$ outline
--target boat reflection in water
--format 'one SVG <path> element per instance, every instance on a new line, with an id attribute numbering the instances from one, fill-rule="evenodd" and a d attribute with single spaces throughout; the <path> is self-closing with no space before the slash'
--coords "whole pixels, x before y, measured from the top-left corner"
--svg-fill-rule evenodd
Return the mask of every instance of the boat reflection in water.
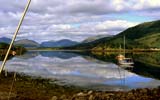
<path id="1" fill-rule="evenodd" d="M 123 46 L 124 44 L 123 55 L 121 53 L 115 58 L 118 60 L 118 64 L 121 65 L 125 66 L 123 65 L 127 66 L 135 64 L 134 63 L 132 58 L 129 58 L 125 57 L 125 35 L 123 38 L 124 42 Z M 121 44 L 120 46 L 120 52 L 121 50 Z"/>
<path id="2" fill-rule="evenodd" d="M 26 75 L 39 77 L 53 79 L 57 79 L 57 84 L 66 85 L 73 85 L 83 87 L 89 89 L 113 91 L 122 90 L 128 90 L 136 88 L 144 88 L 155 87 L 159 86 L 160 82 L 159 80 L 155 79 L 153 78 L 155 77 L 148 77 L 141 75 L 141 71 L 139 68 L 139 72 L 135 67 L 134 69 L 135 65 L 134 64 L 133 71 L 131 67 L 129 71 L 127 67 L 120 67 L 115 64 L 116 60 L 114 59 L 117 54 L 106 56 L 101 56 L 96 58 L 96 56 L 88 55 L 82 55 L 75 53 L 69 52 L 55 51 L 51 51 L 43 52 L 35 51 L 33 52 L 29 52 L 24 55 L 14 57 L 14 58 L 8 61 L 6 65 L 6 69 L 11 72 L 15 71 L 18 73 L 23 73 Z M 143 67 L 143 65 L 138 65 L 136 64 L 137 67 Z M 122 80 L 125 80 L 125 84 L 122 84 Z M 126 54 L 127 57 L 130 57 L 130 55 Z"/>

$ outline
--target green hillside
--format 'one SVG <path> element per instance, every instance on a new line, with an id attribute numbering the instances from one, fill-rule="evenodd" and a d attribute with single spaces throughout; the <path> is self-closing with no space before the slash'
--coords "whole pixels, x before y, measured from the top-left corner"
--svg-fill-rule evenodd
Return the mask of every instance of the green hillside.
<path id="1" fill-rule="evenodd" d="M 113 41 L 114 41 L 121 38 L 125 35 L 126 38 L 128 42 L 128 45 L 132 45 L 131 48 L 132 47 L 136 47 L 136 45 L 133 45 L 131 44 L 137 44 L 138 47 L 155 47 L 159 48 L 160 46 L 160 20 L 157 21 L 149 22 L 148 22 L 140 24 L 134 27 L 132 27 L 126 30 L 119 34 L 115 37 L 114 37 Z"/>
<path id="2" fill-rule="evenodd" d="M 123 38 L 125 35 L 126 39 L 126 49 L 139 48 L 160 48 L 160 20 L 156 21 L 150 22 L 146 22 L 133 27 L 129 28 L 124 31 L 113 37 L 108 37 L 99 39 L 92 42 L 86 43 L 81 44 L 71 48 L 89 49 L 95 49 L 93 50 L 102 49 L 108 49 L 106 48 L 112 49 L 116 48 L 116 49 L 120 47 L 120 45 L 123 46 Z"/>
<path id="3" fill-rule="evenodd" d="M 20 40 L 16 41 L 15 40 L 14 45 L 18 46 L 22 46 L 26 48 L 33 48 L 40 47 L 40 44 L 32 40 L 24 39 Z"/>
<path id="4" fill-rule="evenodd" d="M 113 35 L 109 35 L 108 34 L 104 35 L 98 35 L 89 37 L 81 42 L 83 43 L 87 43 L 92 42 L 96 40 L 101 39 L 107 37 L 113 37 Z"/>

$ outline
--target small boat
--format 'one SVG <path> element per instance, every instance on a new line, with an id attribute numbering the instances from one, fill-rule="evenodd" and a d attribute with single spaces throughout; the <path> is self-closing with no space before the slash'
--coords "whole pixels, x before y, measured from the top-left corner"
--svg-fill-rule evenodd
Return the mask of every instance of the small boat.
<path id="1" fill-rule="evenodd" d="M 118 61 L 119 66 L 120 65 L 133 65 L 134 63 L 132 58 L 127 58 L 121 54 L 120 54 L 116 57 Z"/>
<path id="2" fill-rule="evenodd" d="M 122 66 L 126 66 L 124 67 L 128 66 L 127 67 L 133 65 L 134 63 L 132 58 L 126 58 L 125 55 L 125 35 L 124 38 L 124 55 L 120 54 L 115 58 L 118 60 L 118 64 Z M 121 49 L 121 47 L 119 48 Z M 121 51 L 122 50 L 120 50 L 120 51 Z M 134 66 L 132 66 L 132 67 L 133 67 Z"/>

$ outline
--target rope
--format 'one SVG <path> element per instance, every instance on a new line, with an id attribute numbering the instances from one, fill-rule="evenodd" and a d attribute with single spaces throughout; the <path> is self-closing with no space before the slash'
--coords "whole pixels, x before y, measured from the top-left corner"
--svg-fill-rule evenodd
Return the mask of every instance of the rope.
<path id="1" fill-rule="evenodd" d="M 28 2 L 26 6 L 22 16 L 20 20 L 17 28 L 15 32 L 9 47 L 6 54 L 1 66 L 0 71 L 0 75 L 2 71 L 3 70 L 7 60 L 9 54 L 15 40 L 21 26 L 27 11 L 31 2 L 31 0 L 28 0 Z"/>
<path id="2" fill-rule="evenodd" d="M 14 72 L 14 74 L 11 86 L 9 91 L 8 100 L 10 100 L 11 95 L 15 81 L 16 81 L 16 72 Z"/>

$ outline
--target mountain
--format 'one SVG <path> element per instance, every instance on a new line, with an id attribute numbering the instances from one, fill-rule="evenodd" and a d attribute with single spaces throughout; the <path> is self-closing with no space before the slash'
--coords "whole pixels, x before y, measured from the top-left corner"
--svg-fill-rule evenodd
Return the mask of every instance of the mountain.
<path id="1" fill-rule="evenodd" d="M 2 37 L 1 39 L 0 37 L 0 42 L 6 43 L 10 43 L 11 41 L 11 39 L 10 38 Z"/>
<path id="2" fill-rule="evenodd" d="M 96 40 L 92 42 L 87 43 L 83 43 L 79 45 L 74 46 L 69 48 L 78 49 L 89 49 L 96 50 L 100 49 L 115 48 L 119 48 L 121 44 L 122 47 L 123 45 L 123 38 L 125 35 L 126 39 L 126 48 L 131 48 L 129 49 L 136 48 L 160 48 L 160 20 L 156 20 L 158 21 L 147 22 L 137 25 L 138 26 L 131 27 L 116 35 L 112 37 L 106 37 Z"/>
<path id="3" fill-rule="evenodd" d="M 107 35 L 109 34 L 105 35 L 98 35 L 90 37 L 89 37 L 86 39 L 81 42 L 83 43 L 87 43 L 92 42 L 99 39 L 106 37 L 113 37 L 113 35 Z"/>
<path id="4" fill-rule="evenodd" d="M 126 39 L 126 48 L 160 48 L 160 20 L 157 21 L 147 22 L 146 22 L 133 27 L 129 28 L 124 31 L 113 37 L 108 40 L 103 40 L 97 45 L 94 46 L 98 47 L 115 48 L 119 48 L 120 45 L 123 45 L 123 38 L 125 35 Z"/>
<path id="5" fill-rule="evenodd" d="M 65 47 L 72 46 L 78 44 L 78 42 L 69 40 L 67 39 L 61 39 L 63 40 L 55 41 L 49 41 L 43 42 L 41 43 L 41 47 Z"/>
<path id="6" fill-rule="evenodd" d="M 32 48 L 41 46 L 40 45 L 40 44 L 32 40 L 24 39 L 16 41 L 15 41 L 14 45 L 22 46 L 28 48 Z"/>
<path id="7" fill-rule="evenodd" d="M 62 48 L 65 49 L 77 49 L 88 50 L 93 48 L 97 45 L 101 43 L 103 41 L 109 40 L 109 39 L 113 37 L 103 37 L 105 38 L 101 38 L 91 42 L 83 43 L 83 42 L 73 46 L 67 47 Z"/>

